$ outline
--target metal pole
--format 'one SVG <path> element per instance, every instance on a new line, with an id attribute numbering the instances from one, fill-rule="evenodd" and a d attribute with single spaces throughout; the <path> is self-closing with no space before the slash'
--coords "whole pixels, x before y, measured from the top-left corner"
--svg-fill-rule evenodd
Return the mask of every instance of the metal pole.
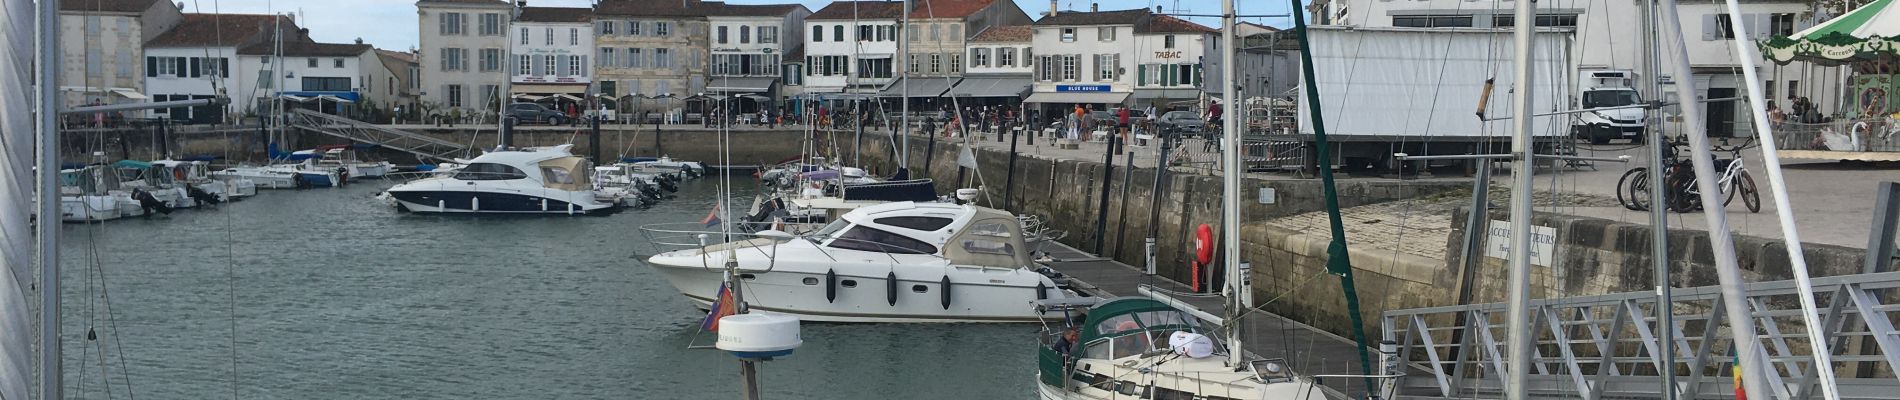
<path id="1" fill-rule="evenodd" d="M 1124 177 L 1120 192 L 1118 223 L 1116 247 L 1114 254 L 1114 259 L 1120 259 L 1124 247 L 1125 233 L 1127 226 L 1127 214 L 1129 206 L 1128 198 L 1134 170 L 1134 155 L 1131 151 L 1127 156 L 1126 165 L 1124 169 Z"/>
<path id="2" fill-rule="evenodd" d="M 1227 278 L 1224 286 L 1229 302 L 1227 324 L 1230 365 L 1240 365 L 1244 352 L 1240 338 L 1240 328 L 1243 324 L 1238 320 L 1242 303 L 1240 297 L 1248 294 L 1239 292 L 1242 277 L 1236 277 L 1240 270 L 1241 254 L 1239 245 L 1241 217 L 1239 205 L 1242 169 L 1240 163 L 1240 153 L 1239 114 L 1231 113 L 1223 120 L 1222 127 L 1225 137 L 1222 149 L 1225 168 L 1223 176 L 1223 208 L 1222 227 L 1223 261 Z M 1235 9 L 1234 0 L 1222 0 L 1221 52 L 1222 60 L 1223 106 L 1231 110 L 1237 105 L 1238 94 L 1234 82 L 1238 72 L 1233 57 L 1237 48 L 1235 41 Z"/>
<path id="3" fill-rule="evenodd" d="M 1101 179 L 1102 183 L 1097 213 L 1097 221 L 1094 238 L 1094 252 L 1100 256 L 1104 251 L 1108 211 L 1110 190 L 1112 185 L 1112 179 L 1113 161 L 1115 153 L 1114 137 L 1105 142 L 1106 150 L 1104 156 L 1103 166 Z"/>
<path id="4" fill-rule="evenodd" d="M 1147 258 L 1147 267 L 1145 271 L 1146 275 L 1153 275 L 1157 273 L 1157 263 L 1154 252 L 1159 229 L 1158 222 L 1161 198 L 1168 197 L 1169 192 L 1164 192 L 1163 180 L 1166 176 L 1167 167 L 1166 160 L 1169 156 L 1172 139 L 1164 135 L 1156 135 L 1161 142 L 1150 196 L 1151 198 L 1149 228 L 1146 238 Z"/>
<path id="5" fill-rule="evenodd" d="M 1488 188 L 1492 165 L 1492 159 L 1475 159 L 1468 161 L 1478 165 L 1477 175 L 1473 185 L 1473 200 L 1466 224 L 1466 233 L 1462 247 L 1461 272 L 1456 301 L 1456 305 L 1469 305 L 1472 299 L 1478 266 L 1483 257 L 1479 254 L 1482 241 L 1478 238 L 1485 237 L 1489 219 L 1489 203 Z M 1465 343 L 1464 338 L 1470 331 L 1468 312 L 1462 314 L 1457 318 L 1461 328 L 1453 331 L 1449 343 Z M 1452 353 L 1449 358 L 1453 360 L 1462 360 L 1463 353 Z M 1454 351 L 1461 351 L 1462 347 L 1453 347 Z"/>
<path id="6" fill-rule="evenodd" d="M 655 147 L 655 154 L 650 155 L 656 157 L 664 156 L 666 153 L 664 150 L 662 136 L 662 127 L 663 125 L 660 120 L 656 120 L 655 125 L 654 143 Z M 663 119 L 666 117 L 662 114 L 660 118 Z"/>
<path id="7" fill-rule="evenodd" d="M 1515 154 L 1511 172 L 1514 180 L 1511 213 L 1510 260 L 1508 295 L 1508 352 L 1504 357 L 1508 360 L 1505 398 L 1512 400 L 1523 400 L 1528 396 L 1527 377 L 1531 363 L 1531 350 L 1535 337 L 1530 332 L 1530 318 L 1531 236 L 1532 186 L 1534 179 L 1534 146 L 1532 142 L 1532 118 L 1514 118 L 1512 147 Z M 1515 3 L 1514 61 L 1513 70 L 1512 113 L 1522 115 L 1532 112 L 1533 106 L 1531 88 L 1535 86 L 1531 57 L 1533 53 L 1534 15 L 1533 4 L 1529 1 L 1519 1 Z"/>
<path id="8" fill-rule="evenodd" d="M 1891 271 L 1891 261 L 1896 251 L 1896 236 L 1900 234 L 1900 183 L 1892 182 L 1880 182 L 1873 216 L 1873 228 L 1870 233 L 1867 256 L 1865 260 L 1863 273 L 1876 273 Z"/>
<path id="9" fill-rule="evenodd" d="M 909 15 L 913 9 L 910 0 L 905 0 L 902 7 L 903 11 L 902 21 L 893 34 L 899 36 L 899 54 L 897 59 L 892 61 L 900 71 L 899 76 L 902 80 L 900 107 L 901 111 L 900 119 L 902 126 L 900 130 L 901 150 L 899 156 L 899 169 L 908 169 L 908 144 L 911 128 L 909 122 L 909 97 L 908 72 L 909 42 L 913 39 L 908 37 Z"/>
<path id="10" fill-rule="evenodd" d="M 1657 119 L 1660 109 L 1645 110 L 1645 137 L 1651 152 L 1648 174 L 1650 185 L 1651 260 L 1658 305 L 1672 305 L 1673 286 L 1668 255 L 1668 210 L 1665 205 L 1667 198 L 1664 188 L 1667 145 L 1663 130 Z M 1663 360 L 1664 369 L 1658 371 L 1662 386 L 1662 400 L 1674 400 L 1678 393 L 1674 363 L 1676 352 L 1673 307 L 1664 306 L 1654 310 L 1657 315 L 1658 359 Z M 1656 45 L 1658 20 L 1655 0 L 1644 0 L 1643 34 L 1650 40 L 1641 40 L 1646 78 L 1644 87 L 1650 100 L 1656 101 L 1664 98 L 1660 77 L 1660 48 Z"/>
<path id="11" fill-rule="evenodd" d="M 500 127 L 498 131 L 498 148 L 504 150 L 513 146 L 513 140 L 514 118 L 507 116 L 503 116 L 499 118 L 500 120 Z"/>
<path id="12" fill-rule="evenodd" d="M 1760 396 L 1769 396 L 1763 375 L 1767 366 L 1761 362 L 1760 343 L 1756 338 L 1755 318 L 1750 317 L 1746 303 L 1748 298 L 1743 291 L 1744 282 L 1737 262 L 1725 212 L 1721 208 L 1721 193 L 1716 185 L 1717 181 L 1713 158 L 1706 135 L 1702 103 L 1694 102 L 1682 102 L 1680 111 L 1692 153 L 1689 157 L 1694 169 L 1702 203 L 1710 209 L 1704 213 L 1721 289 L 1723 303 L 1740 366 L 1745 392 Z M 1691 99 L 1697 93 L 1675 0 L 1661 0 L 1659 7 L 1661 21 L 1660 25 L 1671 39 L 1668 43 L 1672 45 L 1676 91 L 1680 96 Z M 1652 182 L 1652 190 L 1663 190 L 1665 182 Z M 1663 207 L 1661 203 L 1651 207 Z"/>
<path id="13" fill-rule="evenodd" d="M 596 115 L 589 117 L 590 123 L 590 137 L 589 142 L 594 165 L 603 165 L 602 156 L 601 136 L 600 123 L 601 116 L 596 111 Z"/>
<path id="14" fill-rule="evenodd" d="M 1014 211 L 1013 204 L 1014 173 L 1018 154 L 1018 135 L 1016 131 L 1012 130 L 1010 135 L 1011 141 L 1009 158 L 1006 171 L 1006 177 L 1003 210 Z"/>
<path id="15" fill-rule="evenodd" d="M 861 154 L 862 154 L 862 139 L 865 128 L 865 116 L 861 106 L 862 102 L 854 102 L 854 107 L 858 108 L 856 117 L 857 119 L 853 150 L 854 160 L 853 165 L 861 168 L 863 166 Z"/>
<path id="16" fill-rule="evenodd" d="M 61 101 L 57 91 L 60 63 L 59 30 L 59 0 L 38 0 L 38 92 L 37 117 L 40 148 L 37 161 L 39 202 L 36 235 L 38 240 L 37 259 L 40 269 L 40 358 L 40 399 L 62 399 L 61 336 L 61 292 L 58 253 L 59 230 L 60 226 L 58 166 L 58 110 Z"/>
<path id="17" fill-rule="evenodd" d="M 1811 327 L 1823 327 L 1814 297 L 1813 286 L 1788 194 L 1788 189 L 1779 158 L 1772 125 L 1766 113 L 1766 98 L 1757 64 L 1761 58 L 1754 44 L 1747 40 L 1732 40 L 1743 74 L 1754 124 L 1760 146 L 1760 152 L 1769 181 L 1786 251 L 1796 281 L 1804 324 Z M 1836 400 L 1840 398 L 1831 361 L 1831 353 L 1820 329 L 1804 329 L 1813 349 L 1810 353 L 1814 360 L 1824 400 Z M 1726 0 L 1726 10 L 1732 21 L 1742 21 L 1744 17 L 1738 0 Z M 1735 38 L 1750 38 L 1746 24 L 1730 23 Z M 1721 208 L 1706 202 L 1715 214 Z"/>

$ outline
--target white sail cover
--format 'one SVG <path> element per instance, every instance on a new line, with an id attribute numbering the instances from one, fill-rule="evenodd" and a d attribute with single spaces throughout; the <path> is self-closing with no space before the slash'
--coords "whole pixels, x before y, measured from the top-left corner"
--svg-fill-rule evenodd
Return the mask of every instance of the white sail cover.
<path id="1" fill-rule="evenodd" d="M 1213 341 L 1205 335 L 1181 331 L 1173 333 L 1169 340 L 1170 348 L 1174 353 L 1196 359 L 1210 357 L 1213 352 Z"/>
<path id="2" fill-rule="evenodd" d="M 7 19 L 0 26 L 0 93 L 10 94 L 0 97 L 0 399 L 27 399 L 31 387 L 34 334 L 26 287 L 35 276 L 35 241 L 30 228 L 30 217 L 34 209 L 35 182 L 33 169 L 35 134 L 31 96 L 19 94 L 35 93 L 33 66 L 35 15 L 34 3 L 30 0 L 2 0 L 0 15 Z"/>

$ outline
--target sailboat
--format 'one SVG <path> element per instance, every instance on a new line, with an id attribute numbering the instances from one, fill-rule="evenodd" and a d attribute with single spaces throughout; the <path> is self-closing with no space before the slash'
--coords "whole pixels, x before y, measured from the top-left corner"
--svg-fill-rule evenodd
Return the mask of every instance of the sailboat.
<path id="1" fill-rule="evenodd" d="M 1326 399 L 1329 394 L 1314 377 L 1295 373 L 1285 359 L 1260 359 L 1243 351 L 1239 327 L 1250 303 L 1241 261 L 1238 240 L 1223 240 L 1226 284 L 1221 295 L 1228 315 L 1216 318 L 1163 295 L 1120 298 L 1098 302 L 1038 301 L 1037 309 L 1084 313 L 1060 326 L 1045 325 L 1038 349 L 1038 398 L 1050 400 L 1083 399 L 1098 400 L 1126 398 L 1161 399 Z M 1240 162 L 1239 146 L 1223 147 L 1223 228 L 1228 238 L 1239 238 L 1240 218 L 1239 191 L 1244 166 Z M 1223 63 L 1224 82 L 1236 82 L 1234 26 L 1234 0 L 1223 0 L 1223 33 L 1231 37 L 1221 41 L 1227 62 Z M 1329 169 L 1324 178 L 1329 210 L 1337 222 L 1339 211 Z M 1228 143 L 1240 143 L 1239 118 L 1225 120 L 1224 133 Z M 1225 104 L 1238 104 L 1238 90 L 1222 90 Z M 1344 234 L 1335 225 L 1335 248 L 1344 251 Z M 1312 79 L 1311 60 L 1305 63 L 1307 79 Z M 1317 137 L 1324 155 L 1326 140 L 1322 133 Z M 1295 24 L 1304 27 L 1304 21 L 1296 11 Z M 1203 320 L 1216 326 L 1204 328 Z"/>

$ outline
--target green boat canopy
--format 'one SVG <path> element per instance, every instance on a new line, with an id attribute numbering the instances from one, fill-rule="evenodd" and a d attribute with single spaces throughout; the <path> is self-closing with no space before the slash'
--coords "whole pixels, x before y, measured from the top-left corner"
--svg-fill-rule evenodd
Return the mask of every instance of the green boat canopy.
<path id="1" fill-rule="evenodd" d="M 1804 61 L 1825 65 L 1837 65 L 1900 56 L 1900 8 L 1894 0 L 1876 0 L 1843 15 L 1787 37 L 1779 36 L 1757 42 L 1758 46 L 1765 57 L 1779 64 L 1786 64 L 1796 61 Z"/>
<path id="2" fill-rule="evenodd" d="M 121 160 L 113 164 L 116 168 L 127 169 L 149 169 L 153 167 L 153 164 L 146 162 L 131 160 Z"/>

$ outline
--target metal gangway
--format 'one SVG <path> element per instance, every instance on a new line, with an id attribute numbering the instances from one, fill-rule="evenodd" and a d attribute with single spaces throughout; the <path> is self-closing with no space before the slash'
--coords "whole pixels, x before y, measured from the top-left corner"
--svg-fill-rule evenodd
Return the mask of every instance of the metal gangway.
<path id="1" fill-rule="evenodd" d="M 1527 387 L 1533 397 L 1579 399 L 1621 398 L 1626 399 L 1663 398 L 1662 370 L 1675 374 L 1677 399 L 1733 398 L 1735 353 L 1719 286 L 1674 289 L 1671 306 L 1659 308 L 1655 291 L 1537 300 L 1531 304 L 1534 343 Z M 1494 398 L 1502 395 L 1505 361 L 1507 303 L 1392 310 L 1382 314 L 1383 339 L 1398 343 L 1400 359 L 1409 364 L 1411 373 L 1399 383 L 1403 398 Z M 1900 310 L 1895 292 L 1900 292 L 1900 271 L 1813 278 L 1815 299 L 1831 354 L 1841 399 L 1900 399 L 1900 382 L 1893 369 L 1900 364 L 1900 335 L 1893 323 L 1893 313 Z M 1747 393 L 1750 399 L 1804 399 L 1821 397 L 1794 281 L 1750 283 L 1744 293 L 1750 316 L 1756 320 L 1761 359 L 1773 366 L 1764 373 L 1772 393 Z M 1676 354 L 1666 359 L 1659 356 L 1658 314 L 1672 312 Z"/>
<path id="2" fill-rule="evenodd" d="M 436 138 L 422 134 L 394 129 L 338 116 L 302 109 L 296 109 L 286 115 L 289 126 L 306 131 L 320 133 L 350 140 L 356 142 L 376 144 L 383 147 L 416 155 L 420 160 L 430 160 L 451 161 L 455 158 L 467 156 L 469 152 L 469 146 Z"/>

